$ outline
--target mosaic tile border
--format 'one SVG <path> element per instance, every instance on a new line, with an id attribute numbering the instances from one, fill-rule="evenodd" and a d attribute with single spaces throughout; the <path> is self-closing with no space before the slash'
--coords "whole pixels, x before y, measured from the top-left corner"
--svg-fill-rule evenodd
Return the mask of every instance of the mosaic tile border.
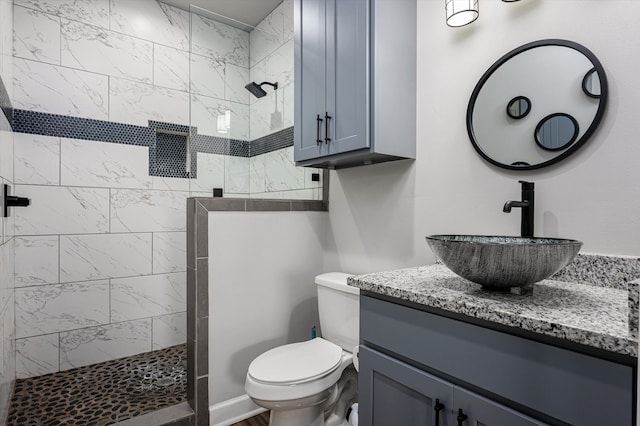
<path id="1" fill-rule="evenodd" d="M 192 142 L 192 153 L 199 152 L 244 157 L 251 157 L 294 145 L 293 144 L 293 126 L 252 141 L 225 138 L 207 135 L 197 134 L 197 127 L 149 120 L 149 126 L 145 127 L 114 122 L 76 117 L 19 109 L 14 109 L 12 115 L 15 132 L 60 137 L 144 146 L 153 146 L 157 129 L 181 132 L 189 132 Z"/>
<path id="2" fill-rule="evenodd" d="M 293 146 L 293 126 L 252 141 L 229 139 L 197 133 L 197 127 L 149 120 L 148 127 L 113 122 L 18 109 L 10 111 L 15 132 L 87 140 L 143 146 L 149 147 L 149 175 L 154 176 L 181 178 L 197 178 L 197 152 L 248 158 L 284 148 Z M 190 174 L 186 169 L 186 152 L 190 153 Z M 188 133 L 188 137 L 184 135 L 163 133 L 158 130 L 164 130 L 169 132 Z M 190 146 L 187 151 L 187 140 Z"/>
<path id="3" fill-rule="evenodd" d="M 209 344 L 208 327 L 209 303 L 208 296 L 209 280 L 208 267 L 209 263 L 208 242 L 208 214 L 212 211 L 252 212 L 261 211 L 293 212 L 298 211 L 327 211 L 327 198 L 322 201 L 309 201 L 207 198 L 191 197 L 187 199 L 187 399 L 195 414 L 195 425 L 200 426 L 209 426 L 208 363 L 208 350 Z"/>

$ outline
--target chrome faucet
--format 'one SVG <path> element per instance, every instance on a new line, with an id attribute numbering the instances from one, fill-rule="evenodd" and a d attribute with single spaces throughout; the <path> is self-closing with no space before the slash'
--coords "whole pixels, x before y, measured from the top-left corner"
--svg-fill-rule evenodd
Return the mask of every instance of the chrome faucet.
<path id="1" fill-rule="evenodd" d="M 534 235 L 534 182 L 518 181 L 522 184 L 521 201 L 507 201 L 504 205 L 503 212 L 510 213 L 513 207 L 521 208 L 521 236 L 532 238 Z"/>

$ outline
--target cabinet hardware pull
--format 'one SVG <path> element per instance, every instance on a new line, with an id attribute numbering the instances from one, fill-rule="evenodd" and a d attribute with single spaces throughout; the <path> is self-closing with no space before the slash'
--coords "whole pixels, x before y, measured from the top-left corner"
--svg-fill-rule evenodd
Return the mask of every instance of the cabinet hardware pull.
<path id="1" fill-rule="evenodd" d="M 327 143 L 331 142 L 331 138 L 329 136 L 329 120 L 333 119 L 331 118 L 333 117 L 329 116 L 327 112 L 325 112 L 325 143 Z"/>
<path id="2" fill-rule="evenodd" d="M 317 114 L 317 139 L 316 141 L 317 145 L 321 145 L 322 143 L 322 141 L 320 137 L 320 130 L 321 124 L 323 120 L 320 116 L 321 115 Z"/>
<path id="3" fill-rule="evenodd" d="M 444 409 L 445 405 L 441 403 L 439 399 L 436 399 L 434 407 L 435 415 L 435 426 L 440 426 L 440 421 L 439 417 L 440 415 L 440 411 Z"/>
<path id="4" fill-rule="evenodd" d="M 464 421 L 468 419 L 468 415 L 464 414 L 462 409 L 459 409 L 457 418 L 458 426 L 462 426 Z"/>

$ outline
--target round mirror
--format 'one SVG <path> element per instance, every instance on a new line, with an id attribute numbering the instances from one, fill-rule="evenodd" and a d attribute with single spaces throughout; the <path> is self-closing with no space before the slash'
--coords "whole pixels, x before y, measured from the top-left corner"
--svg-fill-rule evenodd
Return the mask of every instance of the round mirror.
<path id="1" fill-rule="evenodd" d="M 528 98 L 524 96 L 518 96 L 510 101 L 507 107 L 507 112 L 508 116 L 514 119 L 520 119 L 526 116 L 529 112 L 531 108 L 531 104 Z"/>
<path id="2" fill-rule="evenodd" d="M 582 83 L 583 90 L 588 97 L 597 98 L 601 96 L 601 92 L 600 79 L 597 72 L 593 67 L 585 76 Z"/>
<path id="3" fill-rule="evenodd" d="M 583 145 L 595 131 L 604 114 L 607 98 L 607 80 L 603 67 L 593 53 L 580 44 L 565 40 L 551 39 L 532 42 L 519 47 L 503 56 L 486 71 L 474 89 L 467 110 L 467 130 L 474 148 L 485 160 L 499 167 L 515 170 L 531 170 L 551 165 L 569 156 Z"/>
<path id="4" fill-rule="evenodd" d="M 576 120 L 570 115 L 562 113 L 556 113 L 544 118 L 537 126 L 535 132 L 535 142 L 543 149 L 553 151 L 563 150 L 574 142 L 579 132 L 579 126 Z"/>

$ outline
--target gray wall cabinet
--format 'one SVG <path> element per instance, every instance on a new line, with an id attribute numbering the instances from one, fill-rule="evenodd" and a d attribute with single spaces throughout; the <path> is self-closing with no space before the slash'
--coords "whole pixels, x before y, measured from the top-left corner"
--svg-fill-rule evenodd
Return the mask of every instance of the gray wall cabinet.
<path id="1" fill-rule="evenodd" d="M 415 158 L 416 106 L 416 0 L 294 0 L 295 36 L 294 156 L 297 165 L 330 168 L 348 167 L 406 158 Z"/>
<path id="2" fill-rule="evenodd" d="M 634 381 L 638 360 L 629 359 L 628 364 L 620 363 L 529 339 L 383 300 L 365 294 L 360 297 L 360 327 L 359 420 L 364 426 L 408 425 L 519 426 L 542 425 L 579 425 L 584 426 L 633 425 L 635 417 Z M 444 406 L 436 413 L 436 400 Z M 459 409 L 466 418 L 458 419 Z"/>

